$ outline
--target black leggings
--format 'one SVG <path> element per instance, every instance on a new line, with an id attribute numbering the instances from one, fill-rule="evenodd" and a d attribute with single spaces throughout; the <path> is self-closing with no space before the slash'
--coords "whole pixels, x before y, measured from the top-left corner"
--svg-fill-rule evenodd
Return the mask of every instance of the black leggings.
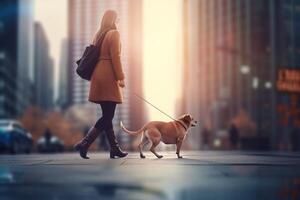
<path id="1" fill-rule="evenodd" d="M 98 103 L 100 104 L 102 111 L 102 117 L 99 119 L 98 120 L 95 125 L 95 128 L 102 131 L 102 130 L 106 131 L 114 129 L 113 128 L 112 119 L 113 121 L 116 105 L 116 103 L 111 101 L 102 101 Z"/>

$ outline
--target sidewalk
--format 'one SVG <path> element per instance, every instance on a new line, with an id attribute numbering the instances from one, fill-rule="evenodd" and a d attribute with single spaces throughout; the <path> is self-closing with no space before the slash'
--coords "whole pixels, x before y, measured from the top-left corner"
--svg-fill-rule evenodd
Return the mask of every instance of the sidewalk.
<path id="1" fill-rule="evenodd" d="M 0 155 L 0 199 L 103 199 L 180 199 L 184 200 L 191 199 L 290 199 L 300 199 L 300 154 L 279 152 L 215 152 L 211 151 L 201 152 L 190 151 L 182 153 L 184 159 L 177 159 L 175 152 L 159 152 L 165 157 L 159 160 L 150 153 L 146 153 L 146 159 L 140 159 L 138 153 L 131 153 L 126 159 L 108 159 L 108 153 L 90 153 L 90 160 L 83 160 L 75 153 L 61 154 L 40 154 L 11 156 L 7 155 Z"/>

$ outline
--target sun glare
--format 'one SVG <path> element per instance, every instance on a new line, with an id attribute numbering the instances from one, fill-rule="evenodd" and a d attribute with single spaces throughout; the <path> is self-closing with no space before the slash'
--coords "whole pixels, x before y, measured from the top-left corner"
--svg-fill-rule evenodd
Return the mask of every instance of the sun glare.
<path id="1" fill-rule="evenodd" d="M 181 20 L 182 16 L 182 0 L 145 0 L 143 7 L 143 17 L 144 49 L 143 53 L 144 75 L 144 93 L 146 98 L 152 103 L 175 118 L 175 106 L 181 92 L 181 78 L 180 78 L 182 63 L 182 24 Z M 146 106 L 149 112 L 149 120 L 171 120 L 150 106 Z"/>

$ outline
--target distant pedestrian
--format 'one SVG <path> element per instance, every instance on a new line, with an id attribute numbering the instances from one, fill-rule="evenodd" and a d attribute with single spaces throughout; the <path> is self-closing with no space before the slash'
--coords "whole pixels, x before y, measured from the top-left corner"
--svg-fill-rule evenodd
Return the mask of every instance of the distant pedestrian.
<path id="1" fill-rule="evenodd" d="M 102 46 L 101 44 L 99 59 L 91 78 L 89 97 L 89 101 L 100 105 L 102 112 L 102 116 L 90 130 L 84 138 L 73 147 L 79 151 L 82 158 L 88 159 L 87 154 L 88 149 L 102 131 L 105 132 L 110 145 L 110 158 L 121 157 L 125 157 L 128 153 L 122 152 L 116 140 L 115 132 L 114 134 L 112 121 L 115 113 L 116 105 L 123 103 L 122 90 L 125 86 L 124 79 L 125 78 L 121 64 L 120 53 L 120 34 L 117 28 L 118 17 L 116 12 L 112 10 L 107 10 L 104 14 L 102 19 L 100 29 L 96 32 L 92 44 L 97 45 L 102 38 Z"/>
<path id="2" fill-rule="evenodd" d="M 46 146 L 49 146 L 51 142 L 52 134 L 49 128 L 47 128 L 44 133 L 45 142 Z"/>
<path id="3" fill-rule="evenodd" d="M 299 149 L 299 131 L 295 128 L 294 128 L 291 133 L 290 138 L 291 141 L 292 151 L 298 151 Z"/>
<path id="4" fill-rule="evenodd" d="M 210 147 L 210 143 L 211 133 L 209 129 L 205 126 L 202 131 L 201 133 L 202 145 L 202 149 L 204 150 L 208 150 Z"/>
<path id="5" fill-rule="evenodd" d="M 233 149 L 237 149 L 239 141 L 239 132 L 235 124 L 232 123 L 230 126 L 229 131 L 229 137 L 232 148 Z"/>

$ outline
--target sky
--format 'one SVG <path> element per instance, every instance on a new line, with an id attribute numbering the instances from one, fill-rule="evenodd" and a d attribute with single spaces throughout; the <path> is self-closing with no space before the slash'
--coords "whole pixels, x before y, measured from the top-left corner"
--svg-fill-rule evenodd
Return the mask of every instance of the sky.
<path id="1" fill-rule="evenodd" d="M 144 84 L 144 93 L 147 99 L 162 110 L 175 118 L 177 117 L 174 109 L 177 101 L 181 94 L 181 79 L 182 69 L 181 71 L 182 63 L 182 14 L 182 0 L 145 0 L 143 7 L 143 42 L 144 52 L 143 50 Z M 150 107 L 147 105 L 150 120 L 158 120 L 169 121 L 170 119 L 155 109 Z"/>
<path id="2" fill-rule="evenodd" d="M 175 118 L 175 107 L 177 99 L 180 97 L 181 83 L 182 51 L 181 31 L 182 27 L 181 23 L 182 15 L 181 11 L 182 7 L 182 0 L 144 0 L 143 11 L 143 27 L 144 39 L 143 50 L 144 84 L 143 82 L 145 98 L 162 110 Z M 57 88 L 58 78 L 58 71 L 61 53 L 60 50 L 62 40 L 67 37 L 67 22 L 68 18 L 67 7 L 67 0 L 35 0 L 35 20 L 41 22 L 44 28 L 49 41 L 51 55 L 54 59 L 55 63 L 55 87 Z M 148 105 L 145 105 L 148 110 L 150 120 L 160 120 L 169 121 L 167 117 Z M 55 96 L 57 96 L 57 89 L 55 90 Z"/>

